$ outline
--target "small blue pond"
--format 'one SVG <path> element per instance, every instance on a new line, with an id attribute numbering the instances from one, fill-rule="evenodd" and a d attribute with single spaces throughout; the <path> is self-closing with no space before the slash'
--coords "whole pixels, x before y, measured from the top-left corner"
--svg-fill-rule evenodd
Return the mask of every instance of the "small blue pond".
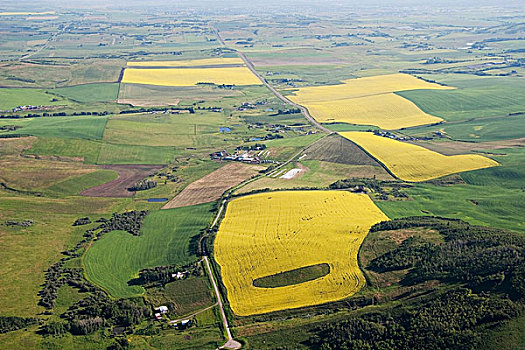
<path id="1" fill-rule="evenodd" d="M 226 133 L 231 131 L 231 129 L 227 127 L 220 127 L 219 130 L 220 133 Z"/>
<path id="2" fill-rule="evenodd" d="M 168 201 L 168 198 L 151 198 L 147 199 L 147 202 L 164 202 Z"/>

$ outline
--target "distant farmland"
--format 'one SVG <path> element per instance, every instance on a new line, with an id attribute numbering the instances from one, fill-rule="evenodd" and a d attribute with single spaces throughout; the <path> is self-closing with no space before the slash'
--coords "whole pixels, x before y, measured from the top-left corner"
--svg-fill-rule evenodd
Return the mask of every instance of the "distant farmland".
<path id="1" fill-rule="evenodd" d="M 253 75 L 247 67 L 220 67 L 218 68 L 162 68 L 158 69 L 138 68 L 127 68 L 124 73 L 122 80 L 123 83 L 129 83 L 153 85 L 168 86 L 191 86 L 199 84 L 213 84 L 220 85 L 224 84 L 229 85 L 260 85 L 261 83 L 258 78 Z"/>
<path id="2" fill-rule="evenodd" d="M 300 88 L 294 95 L 288 96 L 291 100 L 308 108 L 316 120 L 323 122 L 337 122 L 378 126 L 385 129 L 396 129 L 440 122 L 442 119 L 428 114 L 420 110 L 415 104 L 404 98 L 392 92 L 421 89 L 432 89 L 443 90 L 452 88 L 424 81 L 407 74 L 392 74 L 377 76 L 344 80 L 342 84 Z"/>
<path id="3" fill-rule="evenodd" d="M 341 299 L 352 295 L 364 285 L 365 280 L 357 264 L 357 252 L 371 225 L 387 218 L 373 203 L 368 196 L 346 192 L 312 191 L 291 191 L 259 194 L 236 199 L 230 202 L 215 241 L 215 257 L 221 268 L 222 279 L 226 287 L 231 307 L 235 314 L 242 316 L 313 305 Z M 286 272 L 297 276 L 296 270 L 309 266 L 321 266 L 328 263 L 330 272 L 322 277 L 297 284 L 268 288 L 260 288 L 253 285 L 254 280 Z"/>

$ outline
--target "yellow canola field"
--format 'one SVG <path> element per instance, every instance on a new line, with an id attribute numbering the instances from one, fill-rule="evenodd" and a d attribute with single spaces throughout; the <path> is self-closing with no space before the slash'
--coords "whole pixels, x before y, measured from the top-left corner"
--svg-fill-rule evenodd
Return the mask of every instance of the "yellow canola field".
<path id="1" fill-rule="evenodd" d="M 473 155 L 471 154 L 448 156 L 429 150 L 423 147 L 375 135 L 368 132 L 342 132 L 342 136 L 356 143 L 381 162 L 395 175 L 402 180 L 418 182 L 432 179 L 455 173 L 491 167 L 500 165 L 495 161 L 480 155 Z"/>
<path id="2" fill-rule="evenodd" d="M 238 58 L 209 58 L 205 59 L 188 60 L 170 61 L 132 61 L 127 63 L 127 66 L 144 67 L 192 67 L 204 66 L 225 65 L 229 65 L 236 64 L 243 65 L 244 63 L 242 59 Z"/>
<path id="3" fill-rule="evenodd" d="M 299 104 L 309 104 L 317 102 L 323 102 L 382 94 L 408 90 L 425 89 L 450 90 L 455 88 L 424 81 L 408 74 L 399 73 L 395 74 L 383 75 L 343 80 L 343 84 L 300 88 L 294 95 L 288 96 L 290 99 Z"/>
<path id="4" fill-rule="evenodd" d="M 201 83 L 208 83 L 234 85 L 261 85 L 260 81 L 247 67 L 222 67 L 220 68 L 185 68 L 147 69 L 137 68 L 139 69 L 129 68 L 125 69 L 122 81 L 124 83 L 129 83 L 153 85 L 168 86 L 192 86 Z"/>
<path id="5" fill-rule="evenodd" d="M 326 123 L 339 122 L 355 124 L 371 125 L 375 125 L 383 129 L 391 130 L 414 126 L 441 122 L 443 119 L 428 114 L 419 109 L 414 103 L 402 97 L 392 93 L 346 99 L 342 99 L 326 102 L 320 102 L 306 105 L 310 112 L 319 122 Z"/>
<path id="6" fill-rule="evenodd" d="M 221 268 L 221 274 L 232 310 L 235 314 L 244 316 L 325 303 L 342 299 L 355 294 L 366 282 L 358 266 L 357 259 L 358 250 L 371 225 L 388 219 L 366 195 L 337 191 L 282 191 L 284 192 L 263 193 L 235 199 L 228 204 L 225 217 L 221 224 L 214 243 L 215 257 Z M 330 264 L 330 272 L 324 277 L 298 284 L 273 288 L 254 287 L 253 283 L 255 279 L 303 267 L 322 263 Z"/>
<path id="7" fill-rule="evenodd" d="M 419 89 L 451 89 L 453 88 L 427 82 L 407 74 L 391 74 L 384 75 L 344 80 L 342 84 L 325 86 L 307 87 L 301 88 L 288 98 L 294 102 L 305 106 L 316 120 L 320 122 L 339 122 L 355 124 L 373 125 L 390 130 L 435 123 L 443 119 L 424 113 L 414 103 L 392 92 Z"/>

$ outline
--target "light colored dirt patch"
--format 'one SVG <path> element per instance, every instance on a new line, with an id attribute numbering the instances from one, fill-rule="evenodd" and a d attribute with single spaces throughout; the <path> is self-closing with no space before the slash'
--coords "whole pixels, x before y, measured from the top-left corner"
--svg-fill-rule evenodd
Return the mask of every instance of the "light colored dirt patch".
<path id="1" fill-rule="evenodd" d="M 210 202 L 216 200 L 228 189 L 257 174 L 257 172 L 264 167 L 245 164 L 236 162 L 237 163 L 229 163 L 198 180 L 190 184 L 161 209 L 168 209 L 193 205 Z"/>
<path id="2" fill-rule="evenodd" d="M 118 175 L 117 179 L 83 191 L 80 194 L 84 196 L 95 197 L 128 197 L 133 196 L 134 192 L 128 190 L 128 188 L 132 186 L 149 175 L 162 168 L 162 166 L 148 165 L 104 165 L 99 168 L 117 171 Z"/>
<path id="3" fill-rule="evenodd" d="M 451 155 L 464 154 L 469 152 L 502 149 L 520 147 L 525 147 L 525 138 L 520 138 L 518 139 L 504 140 L 500 141 L 478 142 L 447 141 L 440 142 L 438 141 L 422 141 L 410 142 L 413 144 L 421 146 L 446 155 Z"/>
<path id="4" fill-rule="evenodd" d="M 280 176 L 281 179 L 291 179 L 295 177 L 300 173 L 302 172 L 302 170 L 297 168 L 295 168 L 286 172 L 284 175 Z"/>

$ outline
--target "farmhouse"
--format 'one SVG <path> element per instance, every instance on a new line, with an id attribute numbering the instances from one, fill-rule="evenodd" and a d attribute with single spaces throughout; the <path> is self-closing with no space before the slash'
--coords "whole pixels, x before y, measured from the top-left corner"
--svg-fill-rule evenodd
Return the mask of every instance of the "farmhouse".
<path id="1" fill-rule="evenodd" d="M 164 314 L 168 312 L 168 307 L 166 306 L 160 306 L 156 308 L 155 307 L 155 311 L 157 311 L 161 314 Z"/>

